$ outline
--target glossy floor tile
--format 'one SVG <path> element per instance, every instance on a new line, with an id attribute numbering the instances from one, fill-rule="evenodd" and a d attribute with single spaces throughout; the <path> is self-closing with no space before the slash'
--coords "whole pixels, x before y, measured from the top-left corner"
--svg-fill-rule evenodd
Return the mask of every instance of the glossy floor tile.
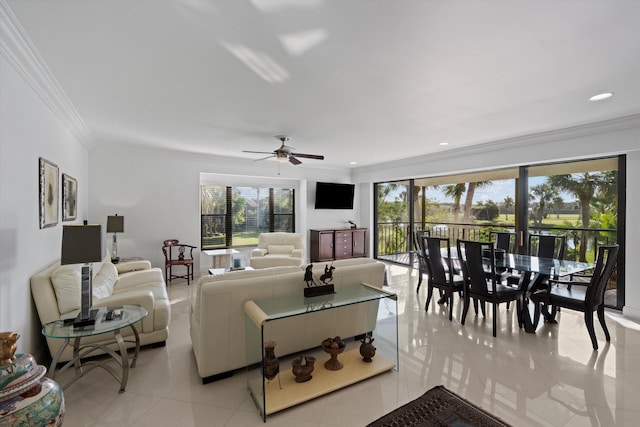
<path id="1" fill-rule="evenodd" d="M 420 293 L 416 294 L 417 271 L 400 266 L 388 265 L 389 290 L 398 293 L 400 369 L 351 386 L 347 388 L 270 416 L 266 424 L 276 426 L 363 426 L 390 411 L 416 398 L 432 387 L 441 384 L 515 426 L 638 426 L 640 420 L 640 325 L 613 311 L 607 313 L 607 322 L 611 335 L 611 343 L 607 344 L 596 320 L 596 331 L 601 350 L 593 352 L 582 314 L 563 310 L 558 316 L 558 324 L 540 324 L 536 334 L 528 334 L 518 328 L 514 309 L 509 310 L 503 305 L 498 314 L 499 331 L 496 338 L 492 337 L 492 314 L 489 308 L 485 319 L 471 311 L 464 326 L 460 324 L 461 305 L 456 297 L 453 322 L 448 320 L 448 308 L 433 301 L 425 313 L 426 282 Z M 126 393 L 118 394 L 118 383 L 106 372 L 99 369 L 92 371 L 65 390 L 66 408 L 65 427 L 86 426 L 257 426 L 263 423 L 246 389 L 244 372 L 239 372 L 227 379 L 203 386 L 197 373 L 190 343 L 188 314 L 192 287 L 187 287 L 186 282 L 177 280 L 168 286 L 172 304 L 172 317 L 169 339 L 165 348 L 143 348 L 136 368 L 130 371 Z"/>

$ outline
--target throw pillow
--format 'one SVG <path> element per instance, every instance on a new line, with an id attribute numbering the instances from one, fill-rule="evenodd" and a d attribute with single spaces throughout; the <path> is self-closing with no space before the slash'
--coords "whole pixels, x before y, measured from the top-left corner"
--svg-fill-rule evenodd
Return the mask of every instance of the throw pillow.
<path id="1" fill-rule="evenodd" d="M 63 265 L 57 268 L 51 275 L 51 280 L 58 304 L 58 309 L 61 314 L 65 314 L 80 309 L 81 291 L 81 264 L 72 264 L 68 265 Z"/>
<path id="2" fill-rule="evenodd" d="M 102 267 L 93 280 L 92 284 L 93 290 L 93 298 L 105 298 L 112 295 L 115 284 L 118 279 L 118 272 L 116 266 L 109 262 L 102 264 Z"/>
<path id="3" fill-rule="evenodd" d="M 267 247 L 269 255 L 270 254 L 283 255 L 287 255 L 291 253 L 295 248 L 293 245 L 268 245 Z"/>

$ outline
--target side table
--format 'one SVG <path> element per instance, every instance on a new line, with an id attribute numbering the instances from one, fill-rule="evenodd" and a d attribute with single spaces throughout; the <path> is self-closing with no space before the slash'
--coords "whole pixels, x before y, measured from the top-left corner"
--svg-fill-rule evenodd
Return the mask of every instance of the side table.
<path id="1" fill-rule="evenodd" d="M 239 253 L 239 251 L 232 249 L 216 249 L 214 250 L 205 250 L 201 252 L 207 255 L 212 257 L 212 268 L 231 268 L 231 257 L 234 255 Z"/>
<path id="2" fill-rule="evenodd" d="M 95 326 L 87 328 L 75 328 L 71 325 L 65 325 L 63 319 L 45 325 L 41 332 L 47 337 L 64 339 L 65 343 L 53 358 L 48 374 L 49 378 L 54 379 L 69 368 L 74 367 L 75 377 L 61 387 L 65 389 L 87 373 L 97 367 L 101 367 L 111 374 L 120 384 L 119 393 L 124 392 L 127 384 L 129 368 L 134 368 L 139 354 L 140 340 L 135 324 L 148 315 L 147 310 L 139 306 L 127 305 L 119 307 L 122 314 L 119 319 L 106 320 L 105 316 L 109 309 L 104 307 L 99 309 Z M 120 372 L 105 363 L 109 360 L 102 361 L 94 360 L 84 362 L 80 359 L 99 349 L 103 351 L 114 359 L 122 371 Z M 113 332 L 113 340 L 108 342 L 81 344 L 82 338 L 104 334 Z M 57 365 L 61 354 L 68 345 L 73 345 L 73 358 L 58 370 Z M 135 341 L 123 338 L 120 330 L 127 327 L 131 328 L 135 337 Z M 133 359 L 129 365 L 126 343 L 135 343 Z M 117 344 L 118 352 L 108 347 L 112 344 Z"/>

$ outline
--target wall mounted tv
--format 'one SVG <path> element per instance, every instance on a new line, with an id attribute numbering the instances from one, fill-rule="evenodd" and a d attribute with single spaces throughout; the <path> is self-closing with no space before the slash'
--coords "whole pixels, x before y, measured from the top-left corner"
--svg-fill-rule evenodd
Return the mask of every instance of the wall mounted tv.
<path id="1" fill-rule="evenodd" d="M 355 186 L 351 184 L 328 183 L 324 182 L 317 182 L 316 185 L 315 209 L 353 209 L 354 191 Z"/>

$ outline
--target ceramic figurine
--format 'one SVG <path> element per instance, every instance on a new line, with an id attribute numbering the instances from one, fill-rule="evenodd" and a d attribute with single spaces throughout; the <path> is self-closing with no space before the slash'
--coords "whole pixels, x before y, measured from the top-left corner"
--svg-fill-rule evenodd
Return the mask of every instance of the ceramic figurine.
<path id="1" fill-rule="evenodd" d="M 368 363 L 372 362 L 372 358 L 373 358 L 375 354 L 376 348 L 372 343 L 375 339 L 367 335 L 361 340 L 360 353 L 363 357 L 363 361 Z"/>

